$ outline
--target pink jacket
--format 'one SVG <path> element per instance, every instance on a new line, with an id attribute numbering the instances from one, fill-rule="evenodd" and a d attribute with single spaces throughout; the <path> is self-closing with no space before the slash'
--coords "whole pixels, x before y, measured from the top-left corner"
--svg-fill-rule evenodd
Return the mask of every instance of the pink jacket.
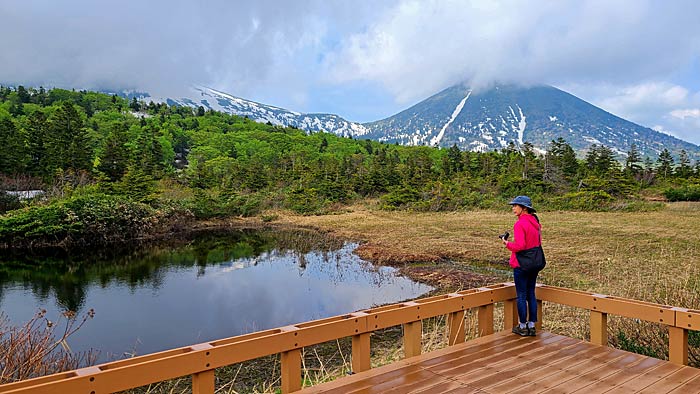
<path id="1" fill-rule="evenodd" d="M 541 230 L 541 226 L 537 221 L 534 216 L 523 212 L 514 224 L 513 233 L 514 231 L 513 242 L 507 242 L 506 247 L 512 252 L 509 263 L 512 268 L 518 268 L 519 264 L 516 258 L 516 252 L 532 248 L 541 245 L 541 238 L 540 234 Z"/>

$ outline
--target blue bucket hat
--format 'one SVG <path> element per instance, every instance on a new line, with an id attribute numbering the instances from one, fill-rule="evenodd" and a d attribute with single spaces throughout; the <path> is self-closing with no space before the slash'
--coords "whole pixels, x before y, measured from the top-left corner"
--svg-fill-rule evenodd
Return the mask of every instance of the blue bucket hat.
<path id="1" fill-rule="evenodd" d="M 536 210 L 532 207 L 532 203 L 531 199 L 527 196 L 516 196 L 510 203 L 509 201 L 509 205 L 519 205 L 523 206 L 527 208 L 532 212 L 536 212 Z"/>

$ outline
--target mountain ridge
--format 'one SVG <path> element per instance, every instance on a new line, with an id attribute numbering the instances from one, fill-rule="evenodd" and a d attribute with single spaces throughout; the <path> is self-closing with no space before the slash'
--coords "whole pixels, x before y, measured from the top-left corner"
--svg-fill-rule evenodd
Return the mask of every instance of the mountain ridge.
<path id="1" fill-rule="evenodd" d="M 308 132 L 324 131 L 345 137 L 367 138 L 389 143 L 449 147 L 456 145 L 462 150 L 483 151 L 506 148 L 511 142 L 519 146 L 529 141 L 539 152 L 544 152 L 552 140 L 562 137 L 581 155 L 593 145 L 607 145 L 623 159 L 634 143 L 642 156 L 656 157 L 666 147 L 675 157 L 683 150 L 693 159 L 700 160 L 700 146 L 631 122 L 608 112 L 569 93 L 548 85 L 521 87 L 514 85 L 499 85 L 489 89 L 476 92 L 461 83 L 445 89 L 406 109 L 384 119 L 365 123 L 353 122 L 334 114 L 298 112 L 241 98 L 209 87 L 193 86 L 189 97 L 152 97 L 145 93 L 140 99 L 214 110 L 248 117 L 256 121 L 299 128 Z"/>

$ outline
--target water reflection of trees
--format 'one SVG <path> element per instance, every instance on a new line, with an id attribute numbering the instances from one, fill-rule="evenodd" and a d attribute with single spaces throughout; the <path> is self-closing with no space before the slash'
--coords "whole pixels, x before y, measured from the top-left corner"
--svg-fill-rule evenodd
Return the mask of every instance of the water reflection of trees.
<path id="1" fill-rule="evenodd" d="M 317 250 L 325 254 L 342 247 L 343 242 L 314 231 L 266 231 L 238 230 L 200 233 L 190 237 L 170 240 L 159 244 L 142 245 L 130 248 L 116 248 L 86 251 L 78 255 L 64 255 L 60 251 L 33 256 L 12 256 L 0 260 L 0 302 L 4 291 L 10 284 L 31 290 L 41 300 L 47 300 L 53 292 L 59 304 L 68 310 L 81 311 L 89 286 L 98 285 L 104 288 L 113 283 L 126 285 L 133 290 L 143 287 L 149 287 L 158 290 L 162 285 L 165 273 L 174 270 L 184 270 L 198 267 L 198 276 L 204 275 L 208 266 L 231 264 L 235 261 L 248 260 L 254 263 L 255 258 L 264 254 L 291 253 L 298 256 L 305 256 Z"/>

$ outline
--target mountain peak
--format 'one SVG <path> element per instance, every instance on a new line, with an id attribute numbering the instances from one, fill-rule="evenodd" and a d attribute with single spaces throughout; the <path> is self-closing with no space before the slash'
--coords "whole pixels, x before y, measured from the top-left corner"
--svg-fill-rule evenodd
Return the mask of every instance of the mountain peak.
<path id="1" fill-rule="evenodd" d="M 675 155 L 684 149 L 692 159 L 700 159 L 700 147 L 620 118 L 555 87 L 547 85 L 520 86 L 512 84 L 499 84 L 486 89 L 473 90 L 464 84 L 458 84 L 447 88 L 399 113 L 384 119 L 363 124 L 352 122 L 334 114 L 302 113 L 248 100 L 205 86 L 193 86 L 186 97 L 172 98 L 142 97 L 147 100 L 165 102 L 169 104 L 204 108 L 247 117 L 255 121 L 294 127 L 311 132 L 324 131 L 346 137 L 368 138 L 390 143 L 447 147 L 455 145 L 464 150 L 485 151 L 502 149 L 513 143 L 518 147 L 529 141 L 538 151 L 544 152 L 551 141 L 561 137 L 580 153 L 585 152 L 592 144 L 605 145 L 623 157 L 634 143 L 642 156 L 656 157 L 665 147 Z"/>
<path id="2" fill-rule="evenodd" d="M 411 145 L 427 145 L 447 147 L 455 145 L 464 150 L 483 151 L 506 148 L 511 142 L 518 146 L 528 142 L 540 150 L 546 150 L 550 141 L 562 137 L 578 152 L 586 151 L 593 144 L 608 146 L 619 154 L 624 156 L 634 143 L 643 156 L 655 157 L 665 148 L 676 154 L 684 149 L 692 157 L 700 158 L 700 147 L 620 118 L 557 88 L 546 85 L 535 85 L 526 87 L 510 84 L 497 85 L 489 89 L 472 91 L 461 83 L 448 88 L 393 116 L 382 120 L 365 124 L 371 131 L 367 137 L 387 142 Z"/>

